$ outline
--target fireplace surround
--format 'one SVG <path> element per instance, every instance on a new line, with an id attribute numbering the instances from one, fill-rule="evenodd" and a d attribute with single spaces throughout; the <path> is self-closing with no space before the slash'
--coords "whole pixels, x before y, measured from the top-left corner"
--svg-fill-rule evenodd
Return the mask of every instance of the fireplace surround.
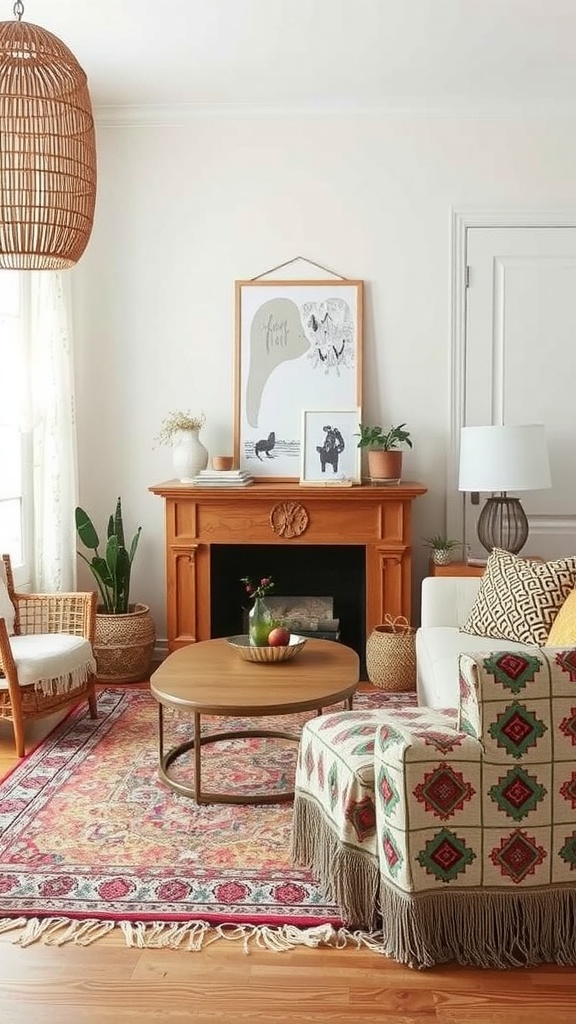
<path id="1" fill-rule="evenodd" d="M 243 598 L 239 576 L 273 575 L 281 592 L 286 593 L 288 569 L 292 574 L 290 587 L 302 582 L 296 593 L 333 594 L 341 617 L 347 622 L 341 637 L 363 657 L 367 635 L 388 615 L 411 617 L 411 517 L 413 500 L 427 492 L 425 485 L 409 482 L 386 486 L 316 487 L 292 481 L 272 483 L 258 480 L 247 488 L 203 487 L 172 480 L 149 487 L 165 501 L 166 584 L 168 644 L 170 651 L 201 640 L 241 631 Z"/>

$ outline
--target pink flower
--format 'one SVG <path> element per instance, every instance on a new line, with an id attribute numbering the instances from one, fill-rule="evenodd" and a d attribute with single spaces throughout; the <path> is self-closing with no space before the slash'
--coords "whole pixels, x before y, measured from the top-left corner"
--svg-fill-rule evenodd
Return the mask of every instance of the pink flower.
<path id="1" fill-rule="evenodd" d="M 246 592 L 249 597 L 262 598 L 269 591 L 274 588 L 274 582 L 272 577 L 263 577 L 257 584 L 251 577 L 243 577 L 240 581 L 244 583 Z"/>

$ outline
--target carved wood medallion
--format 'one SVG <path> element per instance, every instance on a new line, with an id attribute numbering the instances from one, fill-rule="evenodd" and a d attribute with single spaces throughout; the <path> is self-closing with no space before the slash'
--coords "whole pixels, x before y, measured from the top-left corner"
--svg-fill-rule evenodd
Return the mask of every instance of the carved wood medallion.
<path id="1" fill-rule="evenodd" d="M 309 522 L 309 518 L 307 510 L 298 502 L 293 501 L 279 502 L 271 511 L 270 516 L 270 523 L 274 532 L 280 536 L 289 539 L 302 535 L 307 529 Z"/>

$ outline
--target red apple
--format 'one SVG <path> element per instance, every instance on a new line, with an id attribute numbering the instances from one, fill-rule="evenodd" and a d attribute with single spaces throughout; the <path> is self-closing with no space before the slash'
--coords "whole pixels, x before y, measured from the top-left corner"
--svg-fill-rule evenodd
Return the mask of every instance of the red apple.
<path id="1" fill-rule="evenodd" d="M 290 633 L 285 627 L 275 627 L 270 631 L 268 638 L 268 644 L 271 646 L 288 646 L 290 639 Z"/>

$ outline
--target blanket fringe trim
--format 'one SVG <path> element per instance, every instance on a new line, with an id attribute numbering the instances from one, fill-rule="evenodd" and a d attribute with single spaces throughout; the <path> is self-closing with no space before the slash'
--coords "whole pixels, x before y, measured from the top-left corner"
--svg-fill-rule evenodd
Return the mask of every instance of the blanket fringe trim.
<path id="1" fill-rule="evenodd" d="M 550 963 L 573 967 L 576 963 L 576 890 L 573 886 L 550 886 L 535 890 L 504 891 L 462 890 L 458 892 L 406 893 L 394 890 L 382 879 L 380 898 L 383 920 L 387 922 L 387 933 L 382 939 L 380 953 L 412 967 L 426 968 L 446 962 L 455 962 L 468 966 L 496 969 L 518 968 Z"/>
<path id="2" fill-rule="evenodd" d="M 111 921 L 92 920 L 80 921 L 57 917 L 28 919 L 24 918 L 0 919 L 0 934 L 17 931 L 10 941 L 24 948 L 38 942 L 48 945 L 59 946 L 70 944 L 88 946 L 109 934 L 116 928 L 122 931 L 126 947 L 147 948 L 166 948 L 198 952 L 219 939 L 241 942 L 245 955 L 255 948 L 281 953 L 305 946 L 315 949 L 322 946 L 342 949 L 349 945 L 367 948 L 375 952 L 384 953 L 383 934 L 336 928 L 329 924 L 305 928 L 289 925 L 275 926 L 224 923 L 215 925 L 199 920 L 182 923 Z"/>
<path id="3" fill-rule="evenodd" d="M 61 695 L 74 690 L 85 684 L 96 671 L 96 661 L 92 657 L 89 661 L 73 670 L 57 676 L 49 678 L 42 678 L 35 681 L 34 684 L 35 691 L 40 692 L 46 697 Z"/>
<path id="4" fill-rule="evenodd" d="M 322 808 L 301 791 L 297 790 L 294 801 L 291 855 L 294 863 L 306 865 L 319 880 L 325 898 L 339 907 L 344 921 L 353 927 L 376 928 L 379 922 L 378 907 L 378 895 L 380 876 L 377 858 L 371 853 L 344 843 L 336 832 L 334 825 L 327 817 Z"/>

